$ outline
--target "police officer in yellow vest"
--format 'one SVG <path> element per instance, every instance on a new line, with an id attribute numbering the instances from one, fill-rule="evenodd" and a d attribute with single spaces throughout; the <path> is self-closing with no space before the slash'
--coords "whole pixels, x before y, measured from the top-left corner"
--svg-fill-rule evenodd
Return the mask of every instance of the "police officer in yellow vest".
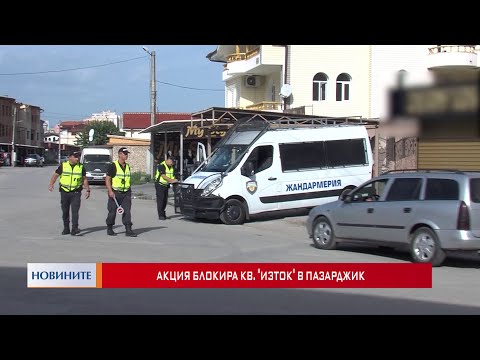
<path id="1" fill-rule="evenodd" d="M 130 153 L 126 147 L 121 147 L 118 152 L 118 159 L 111 164 L 107 170 L 105 183 L 108 191 L 108 204 L 107 202 L 108 215 L 106 220 L 107 228 L 107 234 L 111 236 L 117 236 L 113 229 L 115 222 L 117 211 L 117 206 L 115 199 L 124 210 L 122 216 L 122 222 L 126 229 L 125 235 L 131 237 L 135 237 L 138 235 L 132 231 L 131 210 L 131 189 L 130 176 L 131 178 L 130 166 L 126 161 L 128 158 L 128 154 Z"/>
<path id="2" fill-rule="evenodd" d="M 79 223 L 79 211 L 81 203 L 81 193 L 84 186 L 86 190 L 86 199 L 90 198 L 90 190 L 88 181 L 86 177 L 86 171 L 82 164 L 79 164 L 80 152 L 70 152 L 69 155 L 68 160 L 60 164 L 50 179 L 49 187 L 49 191 L 53 191 L 55 181 L 60 176 L 59 187 L 61 198 L 62 217 L 64 225 L 64 228 L 61 235 L 70 234 L 74 236 L 80 234 Z M 72 211 L 71 221 L 72 223 L 72 227 L 70 231 L 70 207 Z"/>
<path id="3" fill-rule="evenodd" d="M 160 163 L 157 167 L 155 178 L 156 197 L 157 205 L 157 209 L 158 215 L 160 220 L 165 220 L 167 219 L 165 211 L 167 203 L 168 196 L 168 192 L 170 184 L 178 182 L 174 175 L 173 159 L 169 157 L 168 159 Z"/>

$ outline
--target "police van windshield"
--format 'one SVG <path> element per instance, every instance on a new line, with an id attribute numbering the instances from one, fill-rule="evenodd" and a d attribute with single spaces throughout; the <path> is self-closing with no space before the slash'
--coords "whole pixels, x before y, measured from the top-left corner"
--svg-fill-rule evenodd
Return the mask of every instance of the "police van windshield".
<path id="1" fill-rule="evenodd" d="M 237 165 L 240 160 L 243 156 L 248 145 L 224 145 L 219 147 L 202 167 L 199 171 L 214 172 L 223 172 L 227 170 L 233 164 Z"/>
<path id="2" fill-rule="evenodd" d="M 111 158 L 109 155 L 97 154 L 92 154 L 90 155 L 85 155 L 84 158 L 84 163 L 108 163 L 112 162 Z"/>

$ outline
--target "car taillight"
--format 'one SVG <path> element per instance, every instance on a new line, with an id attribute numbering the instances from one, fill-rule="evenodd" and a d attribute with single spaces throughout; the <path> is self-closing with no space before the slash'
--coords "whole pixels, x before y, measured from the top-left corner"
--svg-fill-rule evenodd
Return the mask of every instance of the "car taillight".
<path id="1" fill-rule="evenodd" d="M 457 230 L 470 230 L 470 218 L 468 208 L 464 201 L 461 201 L 458 213 L 457 224 Z"/>

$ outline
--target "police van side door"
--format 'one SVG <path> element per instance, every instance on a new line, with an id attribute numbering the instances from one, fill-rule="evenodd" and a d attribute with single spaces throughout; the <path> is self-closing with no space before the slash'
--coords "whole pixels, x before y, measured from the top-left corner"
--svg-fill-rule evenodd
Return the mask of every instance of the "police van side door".
<path id="1" fill-rule="evenodd" d="M 250 213 L 253 214 L 268 211 L 277 210 L 279 207 L 279 201 L 278 196 L 281 190 L 281 185 L 279 177 L 280 165 L 278 153 L 278 149 L 275 144 L 261 144 L 252 149 L 241 169 L 241 184 L 243 196 L 248 203 Z"/>

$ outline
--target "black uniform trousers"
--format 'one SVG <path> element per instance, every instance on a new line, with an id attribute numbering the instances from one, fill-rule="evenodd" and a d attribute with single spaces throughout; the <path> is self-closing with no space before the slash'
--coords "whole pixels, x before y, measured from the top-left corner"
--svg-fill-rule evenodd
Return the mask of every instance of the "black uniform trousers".
<path id="1" fill-rule="evenodd" d="M 124 210 L 122 217 L 122 224 L 132 226 L 131 215 L 131 197 L 132 193 L 130 189 L 129 191 L 123 192 L 114 191 L 115 197 L 119 205 L 121 205 Z M 115 225 L 115 221 L 117 213 L 117 206 L 114 199 L 108 196 L 108 201 L 107 205 L 108 213 L 106 221 L 106 225 Z"/>
<path id="2" fill-rule="evenodd" d="M 61 199 L 62 217 L 65 228 L 70 226 L 70 207 L 71 209 L 71 221 L 73 227 L 78 227 L 79 221 L 79 211 L 81 203 L 81 191 L 74 191 L 70 192 L 60 191 Z"/>
<path id="3" fill-rule="evenodd" d="M 155 183 L 156 194 L 157 210 L 159 218 L 162 217 L 166 217 L 165 209 L 166 209 L 167 202 L 168 196 L 168 192 L 169 188 L 168 185 L 164 186 L 159 183 Z"/>

